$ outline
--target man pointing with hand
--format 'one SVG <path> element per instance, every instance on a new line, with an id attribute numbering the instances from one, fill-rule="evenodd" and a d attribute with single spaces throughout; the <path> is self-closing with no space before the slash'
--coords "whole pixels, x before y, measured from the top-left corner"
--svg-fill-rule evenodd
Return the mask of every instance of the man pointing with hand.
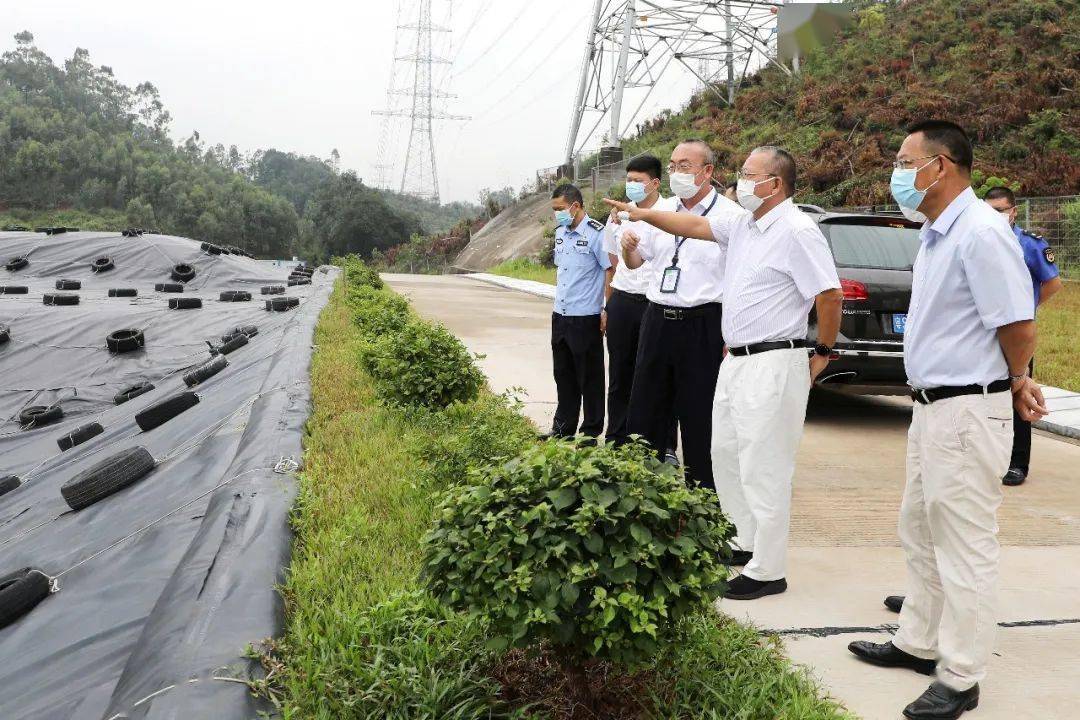
<path id="1" fill-rule="evenodd" d="M 713 240 L 720 246 L 725 278 L 723 333 L 729 351 L 720 368 L 713 406 L 712 462 L 720 502 L 737 527 L 735 564 L 746 564 L 742 574 L 729 583 L 726 599 L 747 600 L 786 591 L 786 555 L 795 457 L 802 432 L 810 384 L 828 364 L 839 328 L 843 296 L 829 246 L 815 223 L 792 203 L 796 177 L 794 158 L 780 147 L 766 146 L 755 149 L 742 165 L 736 192 L 743 208 L 706 217 L 641 209 L 605 199 L 608 204 L 676 236 Z M 623 234 L 624 258 L 630 268 L 642 263 L 637 237 L 628 231 Z M 812 304 L 817 306 L 818 338 L 809 360 L 807 348 L 808 314 Z M 666 283 L 678 283 L 679 267 L 657 268 Z"/>

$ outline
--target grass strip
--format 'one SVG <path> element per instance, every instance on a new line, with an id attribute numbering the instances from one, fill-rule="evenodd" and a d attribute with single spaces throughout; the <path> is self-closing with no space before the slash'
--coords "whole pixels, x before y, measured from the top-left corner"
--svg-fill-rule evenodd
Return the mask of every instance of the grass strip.
<path id="1" fill-rule="evenodd" d="M 453 720 L 500 718 L 585 718 L 557 696 L 562 680 L 535 670 L 534 664 L 508 673 L 511 656 L 499 657 L 485 650 L 486 628 L 467 616 L 447 611 L 419 586 L 420 539 L 430 525 L 438 489 L 463 478 L 469 466 L 526 441 L 533 431 L 525 419 L 491 395 L 438 412 L 396 410 L 382 405 L 357 360 L 366 336 L 353 319 L 357 313 L 340 281 L 317 325 L 312 370 L 313 412 L 308 424 L 300 494 L 292 516 L 296 539 L 289 577 L 283 589 L 287 613 L 286 633 L 266 647 L 263 660 L 271 675 L 263 688 L 286 720 L 371 718 Z M 821 693 L 812 680 L 783 657 L 780 643 L 717 613 L 706 612 L 683 619 L 676 638 L 640 676 L 615 678 L 615 686 L 633 688 L 638 698 L 587 716 L 615 720 L 635 718 L 777 720 L 836 720 L 853 717 Z M 597 673 L 597 682 L 611 682 L 620 670 L 609 666 Z M 515 675 L 516 687 L 507 686 L 507 675 Z"/>
<path id="2" fill-rule="evenodd" d="M 1064 281 L 1063 289 L 1038 310 L 1037 319 L 1038 336 L 1035 357 L 1035 379 L 1042 383 L 1080 393 L 1080 281 Z"/>
<path id="3" fill-rule="evenodd" d="M 554 285 L 556 281 L 556 268 L 545 266 L 534 260 L 526 258 L 518 258 L 505 261 L 487 270 L 489 273 L 526 280 L 536 281 Z"/>

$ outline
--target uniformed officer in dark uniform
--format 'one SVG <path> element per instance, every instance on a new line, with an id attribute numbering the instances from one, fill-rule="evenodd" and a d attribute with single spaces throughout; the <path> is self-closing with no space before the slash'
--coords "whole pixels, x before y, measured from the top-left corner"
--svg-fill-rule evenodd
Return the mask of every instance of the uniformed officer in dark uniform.
<path id="1" fill-rule="evenodd" d="M 1032 281 L 1036 308 L 1061 289 L 1062 285 L 1053 251 L 1045 239 L 1021 229 L 1016 223 L 1017 208 L 1014 193 L 1009 188 L 998 186 L 989 190 L 984 199 L 1006 219 L 1021 246 Z M 1003 479 L 1003 485 L 1014 486 L 1022 484 L 1028 475 L 1031 449 L 1031 424 L 1023 420 L 1014 410 L 1013 418 L 1014 438 L 1010 467 Z M 1033 363 L 1029 371 L 1033 371 Z"/>
<path id="2" fill-rule="evenodd" d="M 557 268 L 556 292 L 552 317 L 552 336 L 553 368 L 557 391 L 557 405 L 551 435 L 563 437 L 573 437 L 577 432 L 595 439 L 603 430 L 605 410 L 604 351 L 601 317 L 604 301 L 606 272 L 611 264 L 603 243 L 603 225 L 587 216 L 583 207 L 583 197 L 578 187 L 568 183 L 555 188 L 551 201 L 556 223 L 554 261 Z M 579 428 L 579 412 L 583 415 Z"/>

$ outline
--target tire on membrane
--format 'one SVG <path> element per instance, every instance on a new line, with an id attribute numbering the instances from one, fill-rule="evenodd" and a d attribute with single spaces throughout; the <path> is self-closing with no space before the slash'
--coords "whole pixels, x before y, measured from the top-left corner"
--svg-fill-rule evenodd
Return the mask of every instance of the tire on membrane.
<path id="1" fill-rule="evenodd" d="M 215 375 L 228 366 L 228 362 L 224 355 L 218 355 L 183 375 L 183 381 L 189 387 L 193 387 Z"/>
<path id="2" fill-rule="evenodd" d="M 64 415 L 62 407 L 58 404 L 47 406 L 30 406 L 23 409 L 19 414 L 19 423 L 26 429 L 41 427 L 54 423 L 62 419 Z"/>
<path id="3" fill-rule="evenodd" d="M 28 294 L 28 286 L 17 286 L 9 285 L 7 286 L 0 286 L 0 294 Z"/>
<path id="4" fill-rule="evenodd" d="M 18 476 L 12 475 L 9 475 L 0 477 L 0 497 L 16 489 L 21 486 L 22 480 Z"/>
<path id="5" fill-rule="evenodd" d="M 199 397 L 193 392 L 182 392 L 148 407 L 135 416 L 135 422 L 143 432 L 147 432 L 165 423 L 199 403 Z"/>
<path id="6" fill-rule="evenodd" d="M 51 580 L 42 571 L 32 568 L 23 568 L 4 575 L 0 575 L 0 629 L 6 627 L 28 613 L 51 593 Z"/>
<path id="7" fill-rule="evenodd" d="M 136 288 L 113 288 L 108 290 L 108 297 L 135 297 L 139 294 Z"/>
<path id="8" fill-rule="evenodd" d="M 196 274 L 196 271 L 194 267 L 185 263 L 181 263 L 174 265 L 170 276 L 173 281 L 186 283 L 195 278 Z"/>
<path id="9" fill-rule="evenodd" d="M 113 260 L 107 256 L 103 256 L 95 259 L 91 265 L 91 270 L 96 273 L 105 272 L 111 270 L 115 267 Z"/>
<path id="10" fill-rule="evenodd" d="M 173 283 L 157 283 L 155 286 L 155 292 L 177 293 L 181 293 L 185 290 L 183 284 Z"/>
<path id="11" fill-rule="evenodd" d="M 287 284 L 290 286 L 311 285 L 311 279 L 306 277 L 297 278 L 288 280 Z"/>
<path id="12" fill-rule="evenodd" d="M 219 255 L 225 252 L 223 248 L 215 244 L 208 244 L 204 251 L 212 255 Z"/>
<path id="13" fill-rule="evenodd" d="M 283 297 L 281 298 L 275 298 L 265 301 L 265 307 L 267 311 L 286 311 L 299 305 L 299 298 L 293 297 Z"/>
<path id="14" fill-rule="evenodd" d="M 285 292 L 285 286 L 263 286 L 261 289 L 261 294 L 265 295 L 269 295 L 282 294 Z"/>
<path id="15" fill-rule="evenodd" d="M 0 345 L 6 344 L 10 339 L 10 332 L 9 327 L 3 324 L 0 324 Z"/>
<path id="16" fill-rule="evenodd" d="M 212 354 L 227 355 L 248 344 L 249 340 L 247 335 L 241 333 L 234 336 L 211 350 Z"/>
<path id="17" fill-rule="evenodd" d="M 258 327 L 254 325 L 247 325 L 243 326 L 238 326 L 221 336 L 221 342 L 226 343 L 238 335 L 243 335 L 249 338 L 256 336 L 258 333 Z"/>
<path id="18" fill-rule="evenodd" d="M 43 296 L 43 304 L 51 306 L 69 306 L 78 305 L 80 301 L 80 295 L 72 293 L 45 293 Z"/>
<path id="19" fill-rule="evenodd" d="M 55 283 L 55 288 L 58 290 L 81 290 L 81 281 L 77 280 L 63 279 L 57 279 Z"/>
<path id="20" fill-rule="evenodd" d="M 102 433 L 104 429 L 102 425 L 96 422 L 93 422 L 79 427 L 67 434 L 57 439 L 58 446 L 62 452 L 70 449 L 85 442 L 90 439 Z"/>
<path id="21" fill-rule="evenodd" d="M 250 292 L 238 290 L 228 290 L 220 293 L 219 300 L 223 302 L 239 302 L 250 301 L 252 297 Z"/>
<path id="22" fill-rule="evenodd" d="M 183 297 L 185 298 L 169 298 L 168 305 L 169 309 L 179 310 L 188 309 L 197 309 L 202 307 L 202 302 L 201 298 Z"/>
<path id="23" fill-rule="evenodd" d="M 120 452 L 79 473 L 61 486 L 61 494 L 71 509 L 77 511 L 89 506 L 133 484 L 151 472 L 155 466 L 155 461 L 149 452 L 140 445 Z"/>
<path id="24" fill-rule="evenodd" d="M 124 353 L 137 350 L 145 346 L 145 339 L 144 334 L 141 330 L 133 329 L 120 329 L 109 334 L 106 339 L 108 350 L 114 353 Z"/>
<path id="25" fill-rule="evenodd" d="M 5 265 L 5 269 L 12 272 L 20 270 L 28 266 L 30 261 L 24 256 L 11 258 Z"/>
<path id="26" fill-rule="evenodd" d="M 114 396 L 114 403 L 118 405 L 151 391 L 156 388 L 151 382 L 141 382 L 125 389 L 121 391 Z"/>

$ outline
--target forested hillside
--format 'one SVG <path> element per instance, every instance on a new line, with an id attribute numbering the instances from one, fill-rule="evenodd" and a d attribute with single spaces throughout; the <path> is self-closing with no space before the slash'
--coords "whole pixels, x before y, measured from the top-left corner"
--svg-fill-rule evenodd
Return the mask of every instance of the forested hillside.
<path id="1" fill-rule="evenodd" d="M 479 214 L 479 207 L 457 203 L 441 206 L 366 187 L 354 173 L 339 173 L 336 150 L 327 160 L 271 149 L 244 155 L 235 146 L 207 145 L 196 131 L 182 143 L 174 143 L 168 134 L 171 118 L 154 86 L 147 81 L 132 88 L 117 81 L 109 67 L 93 65 L 86 50 L 80 49 L 60 66 L 36 46 L 29 31 L 15 35 L 15 49 L 0 55 L 0 224 L 47 225 L 60 224 L 91 229 L 114 229 L 135 226 L 243 247 L 262 257 L 289 257 L 295 253 L 315 262 L 352 251 L 368 257 L 374 249 L 386 249 L 409 241 L 414 234 L 444 232 L 464 217 Z"/>
<path id="2" fill-rule="evenodd" d="M 1008 2 L 997 0 L 914 0 L 906 2 L 860 2 L 857 21 L 839 40 L 804 59 L 801 74 L 791 78 L 772 66 L 747 81 L 731 109 L 708 92 L 695 97 L 683 112 L 665 114 L 638 127 L 638 135 L 623 143 L 628 155 L 651 150 L 665 158 L 679 137 L 698 136 L 707 139 L 719 152 L 718 173 L 729 179 L 750 149 L 759 144 L 780 144 L 795 153 L 799 167 L 799 199 L 827 206 L 891 203 L 888 186 L 891 162 L 903 137 L 902 127 L 914 120 L 932 117 L 954 119 L 974 136 L 976 167 L 986 176 L 1005 177 L 1027 195 L 1060 195 L 1080 192 L 1080 3 L 1076 0 Z"/>

